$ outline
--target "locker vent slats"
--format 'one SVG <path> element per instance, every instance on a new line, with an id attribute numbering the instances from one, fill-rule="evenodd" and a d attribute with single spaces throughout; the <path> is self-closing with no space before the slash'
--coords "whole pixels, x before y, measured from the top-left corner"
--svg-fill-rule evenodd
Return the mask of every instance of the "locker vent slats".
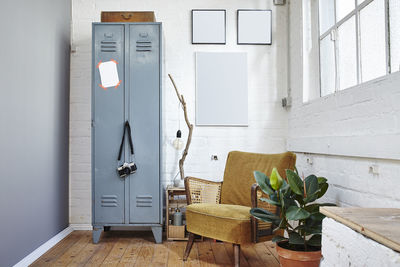
<path id="1" fill-rule="evenodd" d="M 117 50 L 117 48 L 116 41 L 101 41 L 101 52 L 116 52 Z"/>
<path id="2" fill-rule="evenodd" d="M 118 205 L 118 197 L 115 195 L 103 195 L 101 198 L 101 206 L 104 207 L 117 207 Z"/>
<path id="3" fill-rule="evenodd" d="M 137 195 L 136 198 L 136 206 L 139 207 L 152 207 L 152 201 L 153 203 L 152 196 L 150 195 Z"/>
<path id="4" fill-rule="evenodd" d="M 152 42 L 150 41 L 136 41 L 136 51 L 139 52 L 150 52 L 152 51 L 151 47 L 152 49 Z"/>

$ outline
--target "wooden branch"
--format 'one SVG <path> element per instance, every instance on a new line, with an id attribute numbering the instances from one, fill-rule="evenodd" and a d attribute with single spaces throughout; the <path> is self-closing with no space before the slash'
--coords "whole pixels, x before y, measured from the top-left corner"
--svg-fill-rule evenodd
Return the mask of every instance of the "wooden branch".
<path id="1" fill-rule="evenodd" d="M 187 140 L 186 145 L 181 158 L 179 161 L 179 167 L 181 179 L 185 178 L 183 165 L 184 167 L 184 162 L 188 153 L 189 147 L 191 143 L 193 129 L 193 125 L 190 122 L 188 118 L 187 111 L 186 103 L 183 95 L 180 95 L 180 94 L 174 81 L 171 75 L 169 73 L 168 75 L 175 89 L 176 94 L 181 104 L 184 114 L 185 121 L 189 130 L 188 136 Z"/>

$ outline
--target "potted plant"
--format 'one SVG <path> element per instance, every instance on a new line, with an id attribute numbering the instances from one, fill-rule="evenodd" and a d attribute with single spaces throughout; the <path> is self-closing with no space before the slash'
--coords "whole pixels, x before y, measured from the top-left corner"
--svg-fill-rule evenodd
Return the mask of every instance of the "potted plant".
<path id="1" fill-rule="evenodd" d="M 319 206 L 334 206 L 334 204 L 326 203 L 317 203 L 315 201 L 323 196 L 328 188 L 327 178 L 310 175 L 305 178 L 301 179 L 297 171 L 286 170 L 287 182 L 280 176 L 276 168 L 274 168 L 270 177 L 259 171 L 254 172 L 255 179 L 263 192 L 269 196 L 269 198 L 260 198 L 260 200 L 279 207 L 280 212 L 280 216 L 260 208 L 253 208 L 250 212 L 253 217 L 260 220 L 271 223 L 276 226 L 275 230 L 283 229 L 287 232 L 287 237 L 277 235 L 271 240 L 277 243 L 276 249 L 280 259 L 281 266 L 285 267 L 290 266 L 294 266 L 298 267 L 305 266 L 310 267 L 319 265 L 321 257 L 321 239 L 322 221 L 325 216 L 319 212 Z"/>

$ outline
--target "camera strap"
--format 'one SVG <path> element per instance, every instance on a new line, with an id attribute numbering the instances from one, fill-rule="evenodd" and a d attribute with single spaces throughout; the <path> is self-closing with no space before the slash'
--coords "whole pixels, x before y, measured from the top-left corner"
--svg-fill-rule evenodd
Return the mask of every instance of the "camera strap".
<path id="1" fill-rule="evenodd" d="M 134 153 L 133 144 L 131 134 L 131 129 L 130 125 L 128 121 L 126 121 L 124 127 L 124 129 L 121 143 L 119 151 L 118 160 L 119 161 L 120 161 L 122 154 L 123 147 L 125 138 L 125 133 L 128 132 L 128 139 L 130 147 L 131 152 L 132 156 Z"/>

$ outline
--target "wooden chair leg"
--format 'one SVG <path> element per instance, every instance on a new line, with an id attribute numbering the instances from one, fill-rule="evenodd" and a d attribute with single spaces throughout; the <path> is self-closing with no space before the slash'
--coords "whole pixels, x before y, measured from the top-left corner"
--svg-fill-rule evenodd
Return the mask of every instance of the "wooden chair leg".
<path id="1" fill-rule="evenodd" d="M 234 266 L 236 267 L 240 267 L 240 244 L 233 244 L 234 252 Z"/>
<path id="2" fill-rule="evenodd" d="M 195 234 L 189 232 L 189 236 L 187 244 L 183 258 L 183 261 L 186 261 L 190 253 L 191 249 L 192 248 L 195 237 Z"/>

